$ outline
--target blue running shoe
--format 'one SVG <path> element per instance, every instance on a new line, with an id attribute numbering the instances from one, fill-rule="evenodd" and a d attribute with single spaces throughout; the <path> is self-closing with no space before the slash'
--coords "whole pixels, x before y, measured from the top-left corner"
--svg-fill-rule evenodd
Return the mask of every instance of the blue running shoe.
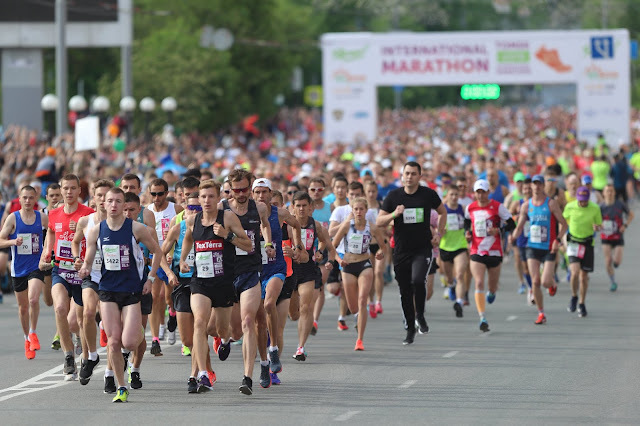
<path id="1" fill-rule="evenodd" d="M 491 292 L 487 292 L 486 297 L 486 299 L 487 303 L 491 304 L 495 301 L 496 295 L 496 294 Z"/>
<path id="2" fill-rule="evenodd" d="M 518 294 L 524 294 L 526 292 L 527 288 L 526 284 L 525 283 L 521 283 L 521 285 L 518 291 Z"/>
<path id="3" fill-rule="evenodd" d="M 270 364 L 270 368 L 271 372 L 276 373 L 278 373 L 282 371 L 282 365 L 279 358 L 279 353 L 278 349 L 276 349 L 272 351 L 269 351 Z"/>
<path id="4" fill-rule="evenodd" d="M 270 373 L 271 377 L 272 386 L 273 385 L 280 385 L 281 383 L 280 379 L 278 378 L 277 373 Z"/>
<path id="5" fill-rule="evenodd" d="M 449 287 L 449 297 L 450 301 L 454 301 L 456 300 L 456 296 L 455 287 Z"/>
<path id="6" fill-rule="evenodd" d="M 198 379 L 197 386 L 197 393 L 201 393 L 206 392 L 212 389 L 213 387 L 207 375 L 203 375 Z"/>
<path id="7" fill-rule="evenodd" d="M 482 318 L 481 319 L 479 325 L 479 329 L 484 332 L 488 332 L 489 330 L 489 326 L 487 321 L 484 317 Z"/>

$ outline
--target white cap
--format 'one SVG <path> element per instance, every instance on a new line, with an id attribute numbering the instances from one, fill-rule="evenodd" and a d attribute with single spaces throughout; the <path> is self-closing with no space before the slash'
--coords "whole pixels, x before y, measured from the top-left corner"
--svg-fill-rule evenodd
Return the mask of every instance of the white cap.
<path id="1" fill-rule="evenodd" d="M 478 190 L 489 191 L 490 188 L 489 183 L 487 180 L 483 179 L 480 179 L 476 181 L 473 188 L 474 192 Z"/>
<path id="2" fill-rule="evenodd" d="M 255 188 L 260 187 L 264 187 L 270 189 L 268 190 L 272 190 L 272 186 L 270 180 L 265 178 L 260 178 L 255 180 L 252 186 L 252 190 L 255 190 Z"/>

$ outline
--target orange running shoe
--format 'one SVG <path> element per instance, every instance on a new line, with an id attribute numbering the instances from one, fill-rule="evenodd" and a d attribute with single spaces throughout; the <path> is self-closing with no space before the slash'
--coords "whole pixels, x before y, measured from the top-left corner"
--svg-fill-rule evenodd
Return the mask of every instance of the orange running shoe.
<path id="1" fill-rule="evenodd" d="M 31 349 L 29 340 L 25 340 L 25 355 L 27 359 L 34 359 L 36 354 L 35 355 L 35 351 Z"/>
<path id="2" fill-rule="evenodd" d="M 217 379 L 216 375 L 214 371 L 209 371 L 207 372 L 209 380 L 211 384 L 212 385 L 216 383 Z"/>
<path id="3" fill-rule="evenodd" d="M 345 320 L 338 320 L 338 322 L 337 329 L 341 331 L 345 331 L 349 329 L 349 328 L 346 323 Z"/>
<path id="4" fill-rule="evenodd" d="M 216 354 L 218 353 L 218 350 L 221 344 L 221 338 L 219 337 L 214 337 L 213 340 L 213 349 Z"/>
<path id="5" fill-rule="evenodd" d="M 364 347 L 363 343 L 361 339 L 358 339 L 355 346 L 354 351 L 364 351 Z"/>
<path id="6" fill-rule="evenodd" d="M 540 325 L 545 324 L 547 320 L 545 314 L 541 312 L 540 312 L 537 319 L 534 323 L 537 325 Z"/>
<path id="7" fill-rule="evenodd" d="M 552 286 L 554 287 L 549 287 L 548 289 L 548 293 L 551 297 L 555 296 L 556 293 L 558 288 L 557 285 Z"/>
<path id="8" fill-rule="evenodd" d="M 383 314 L 383 309 L 380 301 L 379 301 L 375 303 L 376 314 Z"/>
<path id="9" fill-rule="evenodd" d="M 370 315 L 372 319 L 375 319 L 377 316 L 377 311 L 375 305 L 375 303 L 371 302 L 370 302 L 368 306 L 368 310 Z"/>
<path id="10" fill-rule="evenodd" d="M 108 343 L 108 339 L 103 327 L 102 326 L 102 321 L 100 324 L 100 346 L 102 347 L 106 347 Z"/>
<path id="11" fill-rule="evenodd" d="M 41 350 L 40 349 L 40 344 L 37 336 L 36 333 L 29 333 L 28 338 L 30 343 L 30 347 L 31 351 Z"/>

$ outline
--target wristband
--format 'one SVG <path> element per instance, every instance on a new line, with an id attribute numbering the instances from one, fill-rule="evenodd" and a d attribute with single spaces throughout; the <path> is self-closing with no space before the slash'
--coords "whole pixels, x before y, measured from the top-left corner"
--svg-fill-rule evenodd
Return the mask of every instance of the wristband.
<path id="1" fill-rule="evenodd" d="M 273 248 L 273 244 L 271 243 L 265 243 L 265 248 Z"/>
<path id="2" fill-rule="evenodd" d="M 395 219 L 396 217 L 395 210 L 392 214 L 392 219 Z"/>

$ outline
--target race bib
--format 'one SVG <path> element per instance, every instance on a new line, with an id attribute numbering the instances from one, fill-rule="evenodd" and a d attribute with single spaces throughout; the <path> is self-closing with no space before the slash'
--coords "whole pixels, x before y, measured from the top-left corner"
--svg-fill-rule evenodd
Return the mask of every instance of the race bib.
<path id="1" fill-rule="evenodd" d="M 105 269 L 111 271 L 115 271 L 128 270 L 130 267 L 129 247 L 125 245 L 102 245 L 102 251 L 105 265 Z"/>
<path id="2" fill-rule="evenodd" d="M 530 233 L 530 226 L 531 228 L 530 222 L 527 221 L 524 226 L 524 235 L 527 239 L 529 237 Z"/>
<path id="3" fill-rule="evenodd" d="M 72 259 L 73 257 L 71 249 L 71 241 L 58 240 L 56 255 L 59 258 Z"/>
<path id="4" fill-rule="evenodd" d="M 195 262 L 195 256 L 193 248 L 193 245 L 192 248 L 190 252 L 188 254 L 186 259 L 185 260 L 186 264 L 191 268 L 194 266 Z"/>
<path id="5" fill-rule="evenodd" d="M 101 249 L 100 247 L 97 247 L 96 253 L 92 267 L 92 270 L 97 271 L 101 271 L 103 260 L 102 256 Z"/>
<path id="6" fill-rule="evenodd" d="M 529 238 L 532 243 L 540 243 L 547 242 L 548 240 L 547 227 L 540 225 L 530 225 L 530 236 Z"/>
<path id="7" fill-rule="evenodd" d="M 351 234 L 348 239 L 347 246 L 347 252 L 355 254 L 362 254 L 363 244 L 363 234 Z"/>
<path id="8" fill-rule="evenodd" d="M 483 238 L 487 237 L 487 224 L 486 220 L 476 220 L 474 224 L 474 229 L 476 237 Z"/>
<path id="9" fill-rule="evenodd" d="M 223 244 L 222 240 L 207 240 L 203 241 L 197 241 L 194 243 L 195 257 L 195 265 L 198 278 L 210 278 L 219 277 L 224 275 L 223 258 Z"/>
<path id="10" fill-rule="evenodd" d="M 573 242 L 569 242 L 567 246 L 567 255 L 570 257 L 575 257 L 580 259 L 584 258 L 584 256 L 586 248 L 584 245 L 577 243 Z"/>
<path id="11" fill-rule="evenodd" d="M 22 244 L 17 247 L 17 253 L 21 255 L 30 255 L 39 253 L 39 235 L 35 234 L 27 233 L 16 235 L 23 240 Z"/>
<path id="12" fill-rule="evenodd" d="M 313 230 L 311 229 L 301 229 L 301 238 L 303 243 L 306 250 L 310 250 L 313 248 L 313 244 L 315 239 L 315 234 Z"/>
<path id="13" fill-rule="evenodd" d="M 171 218 L 161 218 L 157 224 L 156 226 L 158 241 L 159 239 L 160 245 L 166 238 L 166 237 L 169 231 Z"/>
<path id="14" fill-rule="evenodd" d="M 456 231 L 460 229 L 460 225 L 459 218 L 457 213 L 450 213 L 448 214 L 447 215 L 447 230 L 452 231 Z"/>
<path id="15" fill-rule="evenodd" d="M 72 261 L 60 260 L 58 268 L 58 275 L 70 284 L 74 285 L 78 285 L 82 283 L 82 281 L 79 276 L 74 267 Z"/>
<path id="16" fill-rule="evenodd" d="M 409 224 L 422 223 L 424 222 L 424 208 L 410 208 L 403 211 L 403 220 L 405 224 Z"/>
<path id="17" fill-rule="evenodd" d="M 260 241 L 262 260 L 262 264 L 264 265 L 268 264 L 273 263 L 276 261 L 276 257 L 268 257 L 265 246 L 266 242 L 264 241 Z"/>
<path id="18" fill-rule="evenodd" d="M 236 255 L 240 255 L 242 256 L 254 254 L 255 250 L 254 251 L 255 243 L 255 231 L 253 230 L 244 230 L 251 241 L 252 246 L 252 250 L 249 252 L 243 250 L 236 246 L 235 248 L 236 252 Z"/>
<path id="19" fill-rule="evenodd" d="M 602 233 L 607 236 L 609 236 L 615 233 L 617 228 L 615 222 L 611 220 L 604 220 L 602 223 Z"/>

